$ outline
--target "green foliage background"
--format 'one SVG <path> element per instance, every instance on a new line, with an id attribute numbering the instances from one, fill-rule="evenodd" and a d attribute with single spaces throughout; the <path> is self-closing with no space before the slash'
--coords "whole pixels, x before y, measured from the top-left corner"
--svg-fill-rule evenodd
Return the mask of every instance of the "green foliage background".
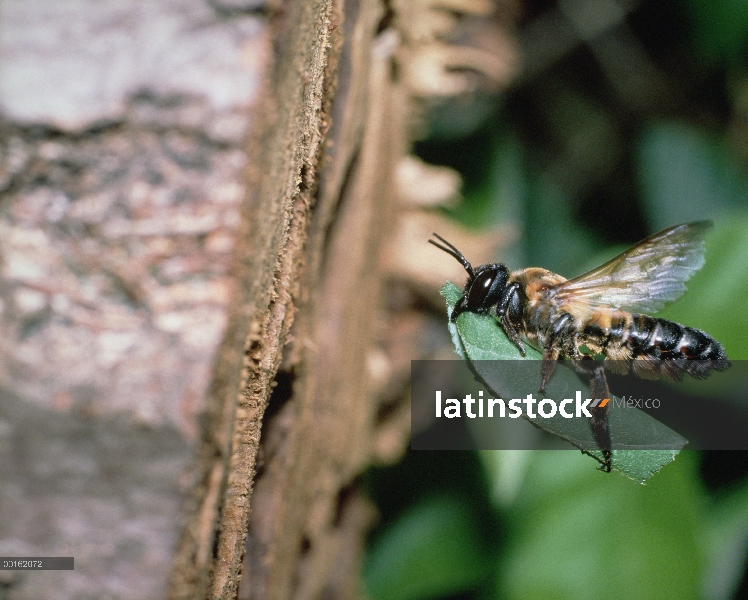
<path id="1" fill-rule="evenodd" d="M 483 599 L 703 598 L 718 600 L 748 596 L 746 565 L 748 550 L 748 458 L 746 453 L 699 453 L 686 450 L 643 486 L 617 475 L 597 472 L 593 461 L 575 451 L 489 451 L 483 452 L 410 452 L 398 466 L 369 472 L 366 481 L 383 517 L 372 537 L 364 573 L 367 595 L 374 600 Z M 621 149 L 623 169 L 613 169 L 605 181 L 579 193 L 548 174 L 556 157 L 553 148 L 522 127 L 528 98 L 542 107 L 542 84 L 530 84 L 497 100 L 494 109 L 486 111 L 486 99 L 475 101 L 476 112 L 488 112 L 479 126 L 458 131 L 449 106 L 435 111 L 430 137 L 417 146 L 424 159 L 458 168 L 465 178 L 464 201 L 450 216 L 476 229 L 510 222 L 521 228 L 521 241 L 500 256 L 512 268 L 543 266 L 569 278 L 599 264 L 646 235 L 677 223 L 707 218 L 716 223 L 707 240 L 706 266 L 688 282 L 689 293 L 658 315 L 703 329 L 723 343 L 731 360 L 748 358 L 748 134 L 738 133 L 748 129 L 748 3 L 738 0 L 673 0 L 665 3 L 645 2 L 630 23 L 646 48 L 665 65 L 688 65 L 688 72 L 668 71 L 669 77 L 682 76 L 691 103 L 674 110 L 646 111 L 622 117 L 608 99 L 573 87 L 574 55 L 561 71 L 543 75 L 570 86 L 568 113 L 583 124 L 606 116 L 627 132 L 627 145 Z M 695 393 L 707 397 L 721 393 L 707 381 L 694 384 Z M 680 31 L 680 37 L 659 41 L 669 27 Z M 552 4 L 527 2 L 539 12 Z"/>

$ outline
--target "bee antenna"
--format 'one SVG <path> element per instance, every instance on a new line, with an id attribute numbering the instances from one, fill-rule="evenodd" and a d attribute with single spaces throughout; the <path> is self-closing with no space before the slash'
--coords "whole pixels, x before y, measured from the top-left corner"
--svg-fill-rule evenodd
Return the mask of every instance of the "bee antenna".
<path id="1" fill-rule="evenodd" d="M 444 245 L 439 244 L 433 240 L 429 239 L 428 242 L 452 256 L 461 263 L 472 279 L 476 278 L 471 265 L 460 251 L 455 246 L 436 233 L 432 233 L 436 238 L 441 241 Z"/>

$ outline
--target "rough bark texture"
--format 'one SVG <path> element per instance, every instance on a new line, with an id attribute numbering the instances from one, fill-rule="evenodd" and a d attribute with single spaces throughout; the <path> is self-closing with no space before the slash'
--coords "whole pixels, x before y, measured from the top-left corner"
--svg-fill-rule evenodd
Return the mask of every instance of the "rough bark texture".
<path id="1" fill-rule="evenodd" d="M 231 316 L 227 335 L 220 351 L 212 390 L 201 458 L 202 485 L 198 487 L 177 559 L 171 594 L 174 598 L 210 597 L 229 598 L 236 596 L 245 546 L 251 494 L 260 437 L 260 427 L 294 316 L 312 207 L 316 202 L 318 160 L 329 117 L 329 100 L 333 88 L 337 47 L 332 38 L 340 21 L 340 8 L 329 1 L 291 3 L 278 30 L 283 31 L 277 74 L 262 108 L 263 125 L 253 151 L 256 167 L 249 177 L 256 183 L 243 221 L 238 278 L 243 286 Z M 283 594 L 284 582 L 273 583 L 269 585 Z M 293 536 L 299 538 L 299 528 L 292 526 Z M 293 504 L 292 496 L 283 500 Z M 289 552 L 279 546 L 275 551 Z"/>
<path id="2" fill-rule="evenodd" d="M 262 114 L 265 135 L 254 147 L 254 187 L 245 217 L 243 259 L 237 270 L 243 288 L 217 366 L 201 461 L 202 485 L 198 487 L 174 575 L 172 597 L 247 598 L 350 598 L 359 595 L 359 570 L 364 536 L 374 511 L 356 489 L 355 479 L 369 464 L 396 458 L 405 446 L 410 416 L 405 393 L 384 409 L 378 402 L 376 375 L 381 358 L 384 311 L 380 301 L 387 276 L 383 250 L 391 242 L 396 225 L 396 172 L 407 151 L 417 105 L 414 100 L 439 93 L 456 94 L 471 89 L 469 77 L 453 74 L 451 69 L 485 72 L 495 79 L 508 70 L 487 51 L 454 49 L 434 41 L 458 20 L 451 11 L 486 14 L 493 9 L 489 3 L 456 0 L 447 8 L 428 2 L 400 6 L 400 25 L 392 26 L 398 7 L 374 1 L 290 2 L 288 14 L 275 27 L 279 35 L 278 76 L 268 89 Z M 441 172 L 430 174 L 449 183 L 437 185 L 440 200 L 454 194 L 455 180 Z M 248 330 L 243 357 L 237 353 L 240 335 Z M 404 353 L 397 369 L 407 372 L 410 356 Z M 245 544 L 248 548 L 242 584 L 238 589 Z M 427 62 L 429 75 L 417 73 Z M 411 72 L 408 87 L 401 72 Z M 243 358 L 242 377 L 235 376 Z M 429 25 L 419 29 L 421 16 Z"/>
<path id="3" fill-rule="evenodd" d="M 385 12 L 374 3 L 346 3 L 345 28 L 348 43 L 344 50 L 330 140 L 317 201 L 309 229 L 308 260 L 302 288 L 313 292 L 304 303 L 294 331 L 294 345 L 283 367 L 293 378 L 293 397 L 268 424 L 265 434 L 274 454 L 266 456 L 264 471 L 258 481 L 250 527 L 251 537 L 246 594 L 258 598 L 354 597 L 357 593 L 360 544 L 372 512 L 355 491 L 352 480 L 376 457 L 377 407 L 368 364 L 383 316 L 380 301 L 384 276 L 380 254 L 395 218 L 392 179 L 395 162 L 403 152 L 404 100 L 391 81 L 394 41 L 392 32 L 377 37 L 377 27 Z M 404 437 L 402 429 L 396 447 L 400 448 Z"/>

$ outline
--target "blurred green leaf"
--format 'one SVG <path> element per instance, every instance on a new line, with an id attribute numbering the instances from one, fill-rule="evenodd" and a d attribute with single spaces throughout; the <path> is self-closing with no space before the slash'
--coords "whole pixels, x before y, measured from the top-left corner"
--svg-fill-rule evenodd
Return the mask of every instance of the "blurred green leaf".
<path id="1" fill-rule="evenodd" d="M 601 249 L 599 243 L 590 236 L 590 230 L 579 223 L 574 214 L 571 201 L 562 190 L 541 178 L 530 187 L 522 238 L 524 246 L 526 260 L 528 265 L 537 265 L 568 277 L 579 272 L 580 265 L 584 264 L 588 257 Z"/>
<path id="2" fill-rule="evenodd" d="M 465 503 L 455 498 L 442 497 L 427 499 L 412 507 L 393 524 L 376 542 L 370 552 L 364 574 L 368 595 L 374 600 L 411 600 L 441 597 L 474 589 L 487 579 L 489 565 L 487 553 L 482 551 L 477 526 Z"/>
<path id="3" fill-rule="evenodd" d="M 702 59 L 706 62 L 717 62 L 727 66 L 745 57 L 748 49 L 748 4 L 743 0 L 688 0 L 687 4 L 691 17 L 696 45 Z"/>
<path id="4" fill-rule="evenodd" d="M 536 378 L 528 382 L 526 370 L 519 370 L 508 377 L 503 373 L 495 374 L 499 366 L 495 361 L 524 359 L 519 351 L 499 327 L 494 317 L 465 313 L 459 316 L 456 323 L 448 322 L 459 355 L 471 362 L 476 372 L 489 387 L 502 396 L 511 398 L 524 397 L 527 390 L 539 384 L 539 370 Z M 612 450 L 612 467 L 635 481 L 644 482 L 674 458 L 687 441 L 669 428 L 637 409 L 611 407 L 608 418 L 612 439 L 640 446 L 649 444 L 658 447 L 667 447 L 673 450 Z M 537 426 L 569 442 L 597 460 L 602 462 L 602 454 L 595 441 L 588 424 L 584 419 L 566 419 L 560 417 L 529 419 Z M 581 390 L 583 398 L 589 397 L 589 389 L 571 370 L 559 366 L 547 386 L 545 398 L 573 398 L 576 390 Z M 449 282 L 442 289 L 450 314 L 463 292 Z M 537 365 L 543 355 L 528 346 L 525 360 L 534 360 Z M 506 363 L 509 369 L 516 363 Z"/>
<path id="5" fill-rule="evenodd" d="M 530 463 L 530 458 L 534 451 L 524 450 L 479 450 L 478 454 L 484 469 L 489 475 L 491 502 L 497 508 L 505 508 L 513 504 L 519 493 Z"/>
<path id="6" fill-rule="evenodd" d="M 669 123 L 659 123 L 646 129 L 641 136 L 637 148 L 638 171 L 641 182 L 646 216 L 653 231 L 688 221 L 713 218 L 729 211 L 748 208 L 748 179 L 738 163 L 719 140 L 685 125 Z"/>
<path id="7" fill-rule="evenodd" d="M 736 489 L 721 495 L 710 507 L 704 523 L 705 527 L 704 539 L 702 545 L 706 552 L 707 560 L 703 584 L 703 597 L 709 600 L 727 600 L 733 598 L 744 572 L 748 553 L 748 480 Z"/>
<path id="8" fill-rule="evenodd" d="M 457 206 L 447 211 L 451 217 L 468 227 L 479 229 L 493 226 L 497 223 L 515 223 L 521 220 L 522 203 L 525 192 L 525 184 L 522 163 L 522 146 L 516 137 L 503 131 L 495 131 L 470 151 L 476 154 L 472 159 L 472 170 L 481 166 L 480 177 L 465 177 L 463 189 L 463 201 Z M 463 169 L 460 173 L 465 176 Z"/>
<path id="9" fill-rule="evenodd" d="M 521 492 L 506 516 L 509 526 L 506 543 L 511 550 L 505 554 L 497 571 L 498 597 L 513 600 L 542 598 L 546 599 L 595 600 L 600 598 L 635 599 L 649 598 L 686 600 L 698 597 L 702 558 L 698 535 L 702 496 L 697 481 L 695 454 L 690 452 L 681 453 L 677 462 L 647 485 L 632 487 L 620 478 L 600 477 L 586 467 L 580 456 L 559 452 L 534 452 Z"/>

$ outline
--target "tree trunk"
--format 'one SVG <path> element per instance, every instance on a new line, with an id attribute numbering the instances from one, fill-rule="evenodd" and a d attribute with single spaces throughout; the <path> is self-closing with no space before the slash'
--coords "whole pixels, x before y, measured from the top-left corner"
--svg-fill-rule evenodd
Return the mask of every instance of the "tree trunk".
<path id="1" fill-rule="evenodd" d="M 395 162 L 404 152 L 405 101 L 392 82 L 393 34 L 376 35 L 385 10 L 379 2 L 293 2 L 276 29 L 280 32 L 279 63 L 259 114 L 263 122 L 252 149 L 251 191 L 241 235 L 241 261 L 236 268 L 242 285 L 217 362 L 200 458 L 201 485 L 197 489 L 175 565 L 171 598 L 233 598 L 237 593 L 249 525 L 249 548 L 242 594 L 256 598 L 316 597 L 323 593 L 346 598 L 356 596 L 358 563 L 363 534 L 371 519 L 371 509 L 352 487 L 353 479 L 372 461 L 377 435 L 377 410 L 366 365 L 381 314 L 379 299 L 382 287 L 381 248 L 394 217 L 392 174 Z M 272 415 L 262 421 L 272 396 Z M 261 428 L 263 460 L 258 468 Z M 402 446 L 404 434 L 394 444 Z"/>
<path id="2" fill-rule="evenodd" d="M 245 566 L 240 596 L 263 599 L 350 598 L 359 595 L 360 558 L 373 511 L 356 489 L 355 478 L 370 464 L 398 457 L 407 441 L 410 417 L 406 394 L 383 410 L 376 396 L 377 342 L 381 342 L 385 273 L 384 249 L 392 245 L 398 219 L 397 201 L 407 196 L 396 178 L 425 97 L 469 92 L 471 74 L 479 72 L 496 81 L 510 73 L 505 56 L 447 45 L 438 40 L 459 20 L 457 14 L 487 15 L 496 7 L 483 0 L 453 0 L 451 4 L 341 0 L 295 0 L 275 22 L 278 63 L 257 116 L 262 120 L 252 147 L 251 191 L 243 219 L 237 275 L 242 286 L 216 366 L 200 461 L 201 483 L 196 490 L 173 576 L 171 598 L 234 598 Z M 421 171 L 440 180 L 432 204 L 455 194 L 459 179 L 423 165 Z M 405 352 L 399 368 L 407 379 L 410 356 Z"/>

